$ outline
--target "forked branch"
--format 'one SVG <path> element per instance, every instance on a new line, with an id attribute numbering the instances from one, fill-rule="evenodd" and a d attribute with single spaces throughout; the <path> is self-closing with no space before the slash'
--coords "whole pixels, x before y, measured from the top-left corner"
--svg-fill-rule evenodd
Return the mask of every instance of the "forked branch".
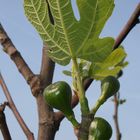
<path id="1" fill-rule="evenodd" d="M 34 138 L 33 134 L 29 129 L 25 123 L 23 119 L 19 113 L 15 105 L 9 92 L 5 82 L 0 72 L 0 84 L 7 99 L 9 108 L 10 108 L 18 122 L 22 129 L 28 140 L 34 140 Z"/>
<path id="2" fill-rule="evenodd" d="M 42 90 L 40 88 L 40 81 L 39 76 L 35 75 L 29 67 L 22 56 L 21 55 L 20 53 L 16 48 L 6 32 L 1 24 L 0 25 L 0 42 L 3 48 L 3 49 L 9 56 L 13 61 L 17 67 L 17 68 L 27 82 L 30 86 L 32 91 L 32 93 L 35 97 L 38 92 L 38 91 Z"/>
<path id="3" fill-rule="evenodd" d="M 23 76 L 25 79 L 28 79 L 30 75 L 31 76 L 33 75 L 33 73 L 23 58 L 20 53 L 16 48 L 13 43 L 9 37 L 1 24 L 0 25 L 0 42 L 2 46 L 4 51 L 7 53 L 16 65 L 19 71 Z"/>

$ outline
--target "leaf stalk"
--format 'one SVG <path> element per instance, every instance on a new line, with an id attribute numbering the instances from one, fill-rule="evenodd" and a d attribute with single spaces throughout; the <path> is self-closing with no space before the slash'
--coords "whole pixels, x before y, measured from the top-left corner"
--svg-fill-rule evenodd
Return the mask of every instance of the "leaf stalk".
<path id="1" fill-rule="evenodd" d="M 100 96 L 96 103 L 91 111 L 91 113 L 95 115 L 98 110 L 102 104 L 106 101 L 103 96 Z"/>
<path id="2" fill-rule="evenodd" d="M 77 90 L 79 91 L 77 91 L 80 104 L 81 108 L 82 115 L 85 115 L 89 113 L 89 110 L 88 101 L 85 95 L 85 92 L 84 87 L 82 81 L 82 79 L 80 75 L 80 71 L 78 66 L 77 59 L 75 58 L 72 59 L 74 69 L 75 71 L 75 75 L 77 82 L 76 80 L 77 84 Z"/>
<path id="3" fill-rule="evenodd" d="M 75 116 L 73 115 L 71 116 L 66 116 L 67 118 L 72 124 L 74 128 L 79 128 L 80 126 L 80 125 L 75 118 Z"/>

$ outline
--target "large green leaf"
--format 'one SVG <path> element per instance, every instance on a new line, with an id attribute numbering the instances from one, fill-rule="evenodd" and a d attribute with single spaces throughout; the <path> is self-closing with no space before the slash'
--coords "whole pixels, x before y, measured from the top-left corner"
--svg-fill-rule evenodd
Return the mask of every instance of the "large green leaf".
<path id="1" fill-rule="evenodd" d="M 91 77 L 98 80 L 102 79 L 110 75 L 115 76 L 119 73 L 119 71 L 126 65 L 122 65 L 125 64 L 124 60 L 126 56 L 126 54 L 123 48 L 119 48 L 115 50 L 102 62 L 98 63 L 92 63 L 89 74 L 90 76 Z"/>
<path id="2" fill-rule="evenodd" d="M 77 21 L 75 17 L 72 9 L 71 2 L 70 0 L 48 0 L 48 2 L 54 21 L 54 25 L 52 25 L 50 21 L 49 14 L 48 6 L 46 2 L 46 0 L 24 0 L 24 3 L 25 13 L 29 20 L 35 27 L 39 33 L 44 42 L 48 44 L 49 47 L 48 52 L 49 56 L 56 62 L 62 65 L 67 65 L 70 61 L 70 59 L 75 57 L 78 58 L 82 58 L 91 61 L 95 58 L 100 54 L 101 58 L 106 58 L 101 56 L 108 53 L 106 53 L 106 50 L 108 46 L 105 40 L 100 40 L 102 42 L 100 47 L 99 38 L 98 39 L 103 27 L 107 20 L 110 16 L 113 10 L 114 4 L 114 0 L 77 0 L 77 4 L 79 9 L 80 15 L 80 21 Z M 92 51 L 92 57 L 94 58 L 91 58 L 91 49 Z M 111 44 L 109 40 L 108 44 Z M 94 41 L 96 42 L 94 45 Z M 86 49 L 86 54 L 85 52 Z"/>

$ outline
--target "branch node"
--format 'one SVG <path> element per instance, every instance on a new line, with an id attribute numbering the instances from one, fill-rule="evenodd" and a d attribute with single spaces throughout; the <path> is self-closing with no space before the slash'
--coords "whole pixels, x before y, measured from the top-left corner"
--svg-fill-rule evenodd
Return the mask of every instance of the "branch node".
<path id="1" fill-rule="evenodd" d="M 42 88 L 41 84 L 41 80 L 39 75 L 30 75 L 27 79 L 28 84 L 30 85 L 33 96 L 36 97 L 38 96 L 38 94 L 42 93 L 43 88 Z"/>
<path id="2" fill-rule="evenodd" d="M 39 121 L 39 125 L 54 126 L 55 122 L 56 121 L 50 120 L 46 120 L 48 119 Z"/>
<path id="3" fill-rule="evenodd" d="M 9 104 L 8 102 L 4 102 L 4 103 L 0 105 L 0 112 L 4 111 L 6 106 L 10 105 Z"/>
<path id="4" fill-rule="evenodd" d="M 26 136 L 27 136 L 28 140 L 34 140 L 34 137 L 32 133 L 29 129 L 25 123 L 23 119 L 19 113 L 14 103 L 9 91 L 5 82 L 1 73 L 0 74 L 0 84 L 5 95 L 8 101 L 8 103 L 6 102 L 5 101 L 4 106 L 7 105 L 8 105 L 11 110 L 13 113 L 18 122 Z M 1 122 L 5 122 L 4 121 L 3 121 L 0 119 Z M 12 140 L 10 139 L 4 139 L 7 140 Z M 4 126 L 6 124 L 6 120 L 5 123 Z M 7 135 L 8 134 L 4 135 L 7 136 Z M 2 113 L 4 114 L 3 111 Z"/>

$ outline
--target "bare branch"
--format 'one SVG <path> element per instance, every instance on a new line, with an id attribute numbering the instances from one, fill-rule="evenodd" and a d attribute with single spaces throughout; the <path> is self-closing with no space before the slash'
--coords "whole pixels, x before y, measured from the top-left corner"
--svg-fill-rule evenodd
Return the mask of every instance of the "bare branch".
<path id="1" fill-rule="evenodd" d="M 135 25 L 139 23 L 140 9 L 140 4 L 139 2 L 135 10 L 134 11 L 126 24 L 116 39 L 116 40 L 113 47 L 114 49 L 118 48 L 118 47 L 126 37 L 131 30 L 135 27 Z"/>
<path id="2" fill-rule="evenodd" d="M 118 115 L 119 101 L 119 92 L 118 95 L 114 95 L 114 101 L 113 99 L 114 103 L 114 114 L 113 119 L 114 117 L 114 122 L 116 130 L 116 140 L 121 140 L 121 136 L 122 136 L 120 131 L 118 119 Z"/>
<path id="3" fill-rule="evenodd" d="M 16 65 L 19 71 L 27 81 L 29 78 L 30 77 L 34 75 L 33 73 L 29 67 L 24 60 L 20 53 L 15 47 L 11 40 L 4 29 L 0 23 L 0 42 L 3 47 L 3 49 L 10 57 L 14 62 Z"/>
<path id="4" fill-rule="evenodd" d="M 38 95 L 36 99 L 37 101 L 38 110 L 39 122 L 39 127 L 38 140 L 53 140 L 56 132 L 58 128 L 57 124 L 55 122 L 54 117 L 54 113 L 52 107 L 48 106 L 45 101 L 43 97 L 43 95 L 42 93 Z M 53 76 L 54 72 L 55 64 L 48 56 L 47 53 L 48 46 L 46 45 L 44 45 L 42 52 L 42 64 L 40 72 L 40 74 L 42 89 L 43 89 L 52 83 Z"/>
<path id="5" fill-rule="evenodd" d="M 37 97 L 37 102 L 38 112 L 39 124 L 38 139 L 39 140 L 54 140 L 54 137 L 58 127 L 57 127 L 55 122 L 53 109 L 49 106 L 47 105 L 43 97 L 43 94 L 39 94 Z"/>
<path id="6" fill-rule="evenodd" d="M 17 67 L 17 68 L 27 82 L 30 86 L 33 94 L 35 96 L 37 96 L 37 92 L 38 94 L 40 90 L 41 92 L 40 80 L 39 76 L 35 75 L 34 74 L 29 67 L 23 58 L 20 53 L 16 48 L 9 37 L 4 29 L 0 23 L 0 42 L 3 47 L 3 49 L 9 56 L 13 61 Z"/>
<path id="7" fill-rule="evenodd" d="M 22 118 L 17 109 L 15 105 L 9 92 L 5 82 L 0 72 L 0 84 L 6 97 L 8 101 L 9 106 L 14 115 L 22 129 L 28 139 L 29 140 L 34 140 L 34 138 L 33 134 L 29 129 Z"/>
<path id="8" fill-rule="evenodd" d="M 0 106 L 0 129 L 2 133 L 4 140 L 12 140 L 8 127 L 6 122 L 6 118 L 4 112 L 4 111 L 6 104 L 5 103 L 1 105 Z"/>
<path id="9" fill-rule="evenodd" d="M 115 40 L 115 42 L 113 46 L 114 50 L 119 47 L 122 42 L 126 37 L 130 31 L 134 28 L 137 23 L 139 23 L 139 19 L 138 19 L 140 15 L 140 3 L 139 3 L 136 8 L 132 15 L 125 26 L 124 27 L 123 29 Z M 93 79 L 86 79 L 86 81 L 84 81 L 84 88 L 87 90 L 90 86 L 93 81 Z M 57 120 L 61 122 L 63 120 L 64 116 L 62 112 L 59 112 L 55 113 L 56 120 Z M 75 107 L 78 103 L 79 101 L 76 95 L 74 95 L 72 99 L 72 106 Z"/>

